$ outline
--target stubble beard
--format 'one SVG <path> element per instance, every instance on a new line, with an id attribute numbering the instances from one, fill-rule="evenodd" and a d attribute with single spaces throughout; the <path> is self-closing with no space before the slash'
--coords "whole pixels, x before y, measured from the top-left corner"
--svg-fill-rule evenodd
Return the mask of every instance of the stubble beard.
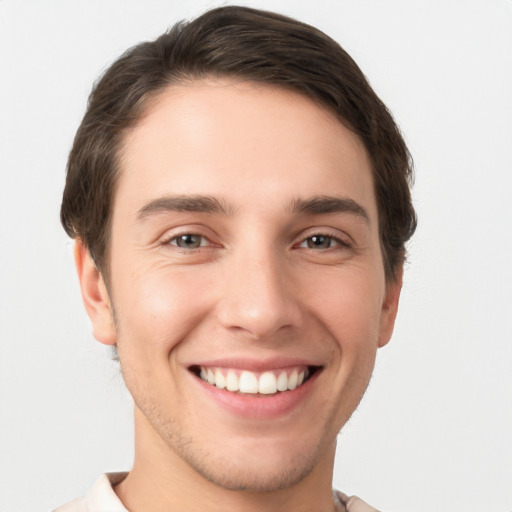
<path id="1" fill-rule="evenodd" d="M 149 423 L 157 435 L 162 439 L 170 453 L 171 458 L 178 457 L 197 474 L 209 482 L 223 489 L 231 491 L 243 491 L 257 493 L 270 493 L 294 487 L 306 478 L 311 472 L 315 466 L 316 459 L 309 449 L 307 453 L 300 451 L 300 446 L 296 448 L 287 461 L 272 460 L 272 453 L 265 453 L 265 463 L 257 465 L 252 461 L 249 454 L 235 456 L 218 449 L 217 454 L 200 446 L 202 441 L 197 440 L 177 425 L 175 421 L 168 418 L 164 419 L 160 411 L 155 407 L 143 402 L 136 405 Z M 208 435 L 206 427 L 204 438 Z"/>
<path id="2" fill-rule="evenodd" d="M 300 483 L 310 474 L 329 445 L 310 447 L 305 450 L 297 445 L 287 461 L 278 461 L 273 460 L 270 467 L 256 469 L 245 456 L 234 457 L 229 454 L 219 455 L 200 447 L 201 443 L 196 440 L 163 411 L 164 407 L 152 399 L 152 393 L 140 386 L 136 374 L 132 383 L 130 372 L 123 363 L 122 351 L 117 344 L 112 347 L 112 358 L 120 364 L 122 377 L 134 401 L 135 405 L 159 438 L 163 441 L 171 456 L 177 456 L 187 465 L 208 482 L 229 491 L 243 491 L 257 493 L 270 493 L 292 488 Z M 112 305 L 112 317 L 118 341 L 120 332 L 118 318 Z M 272 454 L 267 454 L 267 459 L 272 459 Z M 205 427 L 205 437 L 207 432 Z"/>

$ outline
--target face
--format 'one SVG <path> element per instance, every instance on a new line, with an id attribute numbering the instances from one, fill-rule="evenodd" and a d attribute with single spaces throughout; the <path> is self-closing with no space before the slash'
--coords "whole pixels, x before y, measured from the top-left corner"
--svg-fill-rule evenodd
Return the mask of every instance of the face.
<path id="1" fill-rule="evenodd" d="M 359 402 L 368 384 L 378 347 L 386 343 L 391 335 L 400 289 L 399 281 L 386 284 L 379 240 L 377 210 L 369 161 L 362 142 L 330 113 L 299 94 L 267 86 L 211 80 L 170 87 L 153 101 L 139 124 L 126 135 L 121 153 L 121 177 L 114 202 L 111 237 L 109 297 L 99 278 L 96 288 L 83 277 L 82 287 L 97 339 L 105 343 L 117 343 L 123 375 L 136 404 L 136 428 L 162 464 L 174 460 L 218 485 L 231 489 L 271 490 L 293 485 L 310 473 L 332 465 L 336 436 Z"/>

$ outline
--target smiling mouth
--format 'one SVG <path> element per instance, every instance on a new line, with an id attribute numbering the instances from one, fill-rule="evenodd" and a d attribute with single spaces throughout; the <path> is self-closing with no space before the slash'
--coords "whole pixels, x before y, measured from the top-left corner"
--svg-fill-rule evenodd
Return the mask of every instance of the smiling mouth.
<path id="1" fill-rule="evenodd" d="M 313 374 L 320 370 L 320 367 L 314 366 L 299 366 L 278 370 L 259 372 L 254 372 L 246 370 L 198 366 L 190 366 L 190 371 L 203 381 L 220 389 L 239 394 L 264 395 L 273 395 L 284 392 L 295 390 L 309 380 Z"/>

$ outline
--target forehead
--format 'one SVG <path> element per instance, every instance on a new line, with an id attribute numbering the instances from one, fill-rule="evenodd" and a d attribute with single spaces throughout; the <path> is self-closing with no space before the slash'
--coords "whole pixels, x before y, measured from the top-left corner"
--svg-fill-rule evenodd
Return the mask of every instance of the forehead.
<path id="1" fill-rule="evenodd" d="M 298 93 L 268 85 L 214 79 L 170 86 L 151 100 L 138 124 L 125 135 L 120 153 L 121 175 L 116 194 L 114 212 L 118 204 L 131 210 L 139 208 L 143 202 L 165 194 L 199 194 L 229 197 L 230 202 L 246 205 L 249 199 L 264 205 L 272 198 L 272 204 L 315 195 L 348 195 L 360 202 L 372 213 L 375 209 L 371 166 L 362 141 L 339 121 L 330 111 Z"/>

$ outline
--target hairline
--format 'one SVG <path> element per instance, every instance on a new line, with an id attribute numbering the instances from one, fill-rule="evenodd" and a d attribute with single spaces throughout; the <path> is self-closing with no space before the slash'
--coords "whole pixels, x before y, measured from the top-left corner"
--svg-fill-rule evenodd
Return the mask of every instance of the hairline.
<path id="1" fill-rule="evenodd" d="M 213 81 L 217 84 L 225 81 L 226 85 L 243 83 L 265 88 L 277 89 L 300 95 L 309 100 L 320 109 L 330 115 L 353 133 L 361 144 L 368 158 L 377 210 L 377 220 L 379 236 L 379 244 L 385 272 L 386 283 L 392 283 L 396 281 L 399 275 L 403 262 L 399 262 L 392 268 L 388 270 L 381 223 L 382 218 L 376 188 L 376 177 L 377 173 L 374 162 L 363 137 L 357 133 L 348 121 L 332 105 L 313 94 L 299 88 L 284 84 L 257 80 L 243 74 L 237 75 L 230 73 L 210 72 L 195 75 L 190 72 L 176 74 L 169 78 L 165 83 L 154 89 L 146 92 L 132 109 L 133 121 L 117 133 L 114 156 L 114 172 L 108 216 L 105 224 L 104 239 L 104 251 L 98 268 L 108 289 L 111 285 L 110 262 L 112 220 L 119 182 L 122 178 L 124 153 L 131 132 L 137 129 L 158 105 L 160 99 L 173 87 L 187 87 L 203 83 L 207 84 Z"/>

